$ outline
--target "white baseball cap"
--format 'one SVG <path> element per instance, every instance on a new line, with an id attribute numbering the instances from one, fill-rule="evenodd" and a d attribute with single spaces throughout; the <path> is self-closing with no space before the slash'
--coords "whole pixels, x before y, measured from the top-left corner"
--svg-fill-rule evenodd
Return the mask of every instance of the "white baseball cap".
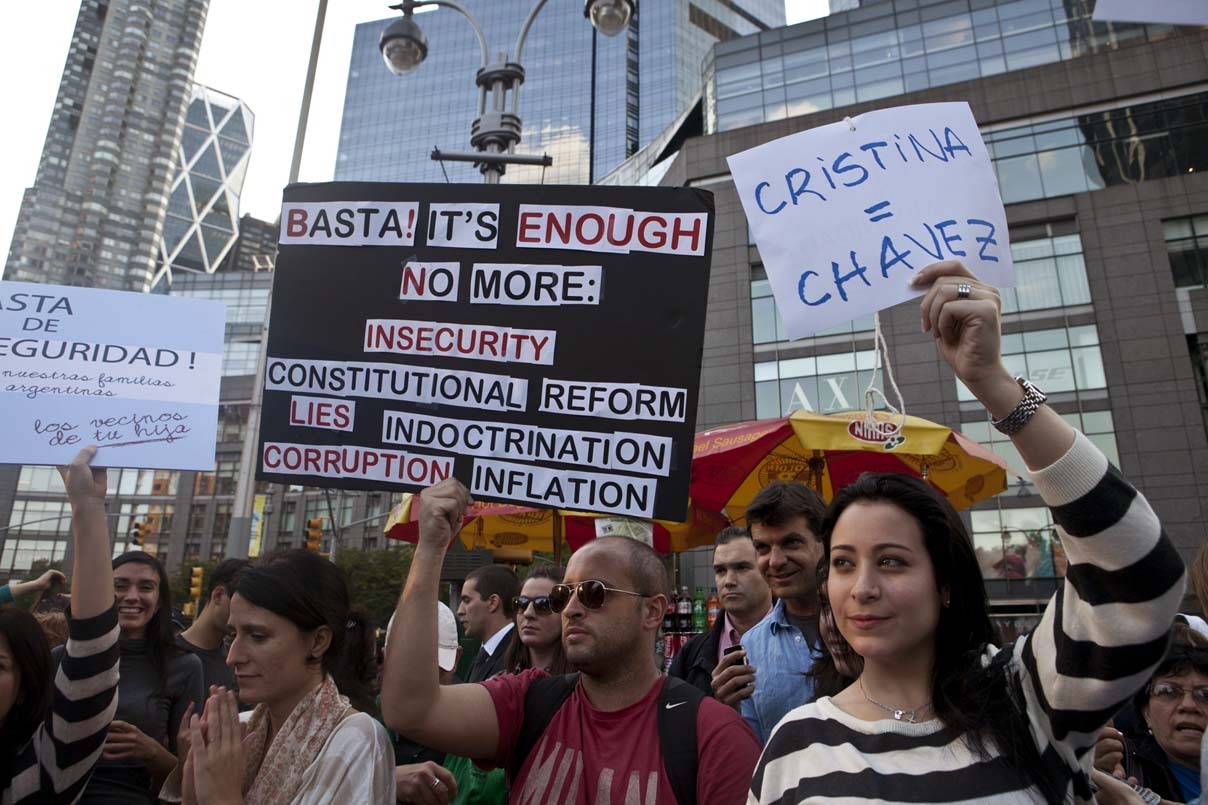
<path id="1" fill-rule="evenodd" d="M 458 639 L 457 622 L 453 613 L 446 604 L 438 601 L 437 608 L 438 666 L 445 671 L 453 671 L 456 665 L 460 646 Z M 395 620 L 393 614 L 387 626 L 387 637 Z"/>
<path id="2" fill-rule="evenodd" d="M 455 616 L 448 606 L 438 600 L 437 604 L 438 626 L 437 630 L 438 642 L 438 666 L 445 671 L 453 671 L 456 665 L 459 647 L 457 623 Z"/>

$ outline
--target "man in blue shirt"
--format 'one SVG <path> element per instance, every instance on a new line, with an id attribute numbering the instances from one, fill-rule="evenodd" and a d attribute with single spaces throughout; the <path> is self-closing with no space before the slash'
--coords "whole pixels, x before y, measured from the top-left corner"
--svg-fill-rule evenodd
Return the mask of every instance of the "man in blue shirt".
<path id="1" fill-rule="evenodd" d="M 786 713 L 812 699 L 813 685 L 806 675 L 812 665 L 812 651 L 820 644 L 818 625 L 819 601 L 817 567 L 823 553 L 819 532 L 825 505 L 818 493 L 800 483 L 775 481 L 763 488 L 747 507 L 746 518 L 758 558 L 758 566 L 778 601 L 771 613 L 742 636 L 743 651 L 727 655 L 714 671 L 713 686 L 720 701 L 733 704 L 737 701 L 740 712 L 762 742 L 766 742 L 776 724 Z"/>

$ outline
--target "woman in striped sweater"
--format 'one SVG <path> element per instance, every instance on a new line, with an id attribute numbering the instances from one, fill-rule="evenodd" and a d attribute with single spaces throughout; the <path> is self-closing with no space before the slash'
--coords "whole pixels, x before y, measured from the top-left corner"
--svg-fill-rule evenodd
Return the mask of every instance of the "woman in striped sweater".
<path id="1" fill-rule="evenodd" d="M 1145 501 L 1091 443 L 1044 404 L 1038 390 L 1009 376 L 1001 362 L 998 291 L 977 281 L 960 263 L 944 262 L 919 271 L 915 286 L 931 286 L 922 301 L 922 328 L 934 335 L 939 353 L 1010 438 L 1032 471 L 1032 479 L 1067 535 L 1068 574 L 1035 630 L 1000 653 L 993 647 L 986 592 L 968 534 L 952 507 L 925 482 L 903 476 L 865 476 L 835 496 L 823 525 L 828 596 L 841 634 L 864 659 L 863 672 L 850 687 L 790 712 L 773 731 L 753 778 L 749 803 L 905 801 L 916 802 L 1093 802 L 1090 761 L 1097 731 L 1145 681 L 1164 653 L 1165 637 L 1183 592 L 1183 564 Z"/>
<path id="2" fill-rule="evenodd" d="M 95 447 L 82 449 L 71 465 L 61 470 L 71 504 L 74 557 L 72 608 L 66 653 L 51 685 L 51 654 L 37 622 L 30 614 L 12 607 L 0 607 L 0 803 L 72 803 L 79 797 L 103 748 L 107 729 L 116 709 L 118 674 L 118 630 L 105 510 L 106 471 L 89 467 Z"/>

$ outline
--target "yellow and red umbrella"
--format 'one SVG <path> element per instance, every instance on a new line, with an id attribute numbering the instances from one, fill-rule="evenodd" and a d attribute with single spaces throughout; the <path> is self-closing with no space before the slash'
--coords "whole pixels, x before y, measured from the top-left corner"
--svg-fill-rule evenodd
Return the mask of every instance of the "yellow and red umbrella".
<path id="1" fill-rule="evenodd" d="M 696 506 L 723 512 L 738 525 L 744 523 L 746 506 L 761 488 L 773 480 L 799 481 L 815 489 L 829 502 L 837 491 L 864 472 L 897 472 L 921 477 L 946 496 L 958 511 L 1007 488 L 1007 466 L 1005 460 L 957 431 L 917 417 L 905 416 L 900 433 L 891 427 L 904 417 L 876 412 L 874 425 L 865 423 L 865 410 L 824 415 L 798 410 L 787 417 L 731 425 L 699 433 L 695 440 L 690 495 Z"/>
<path id="2" fill-rule="evenodd" d="M 557 553 L 564 538 L 573 551 L 597 536 L 622 535 L 645 541 L 662 554 L 677 552 L 712 543 L 718 531 L 729 524 L 723 515 L 691 505 L 687 522 L 662 521 L 528 507 L 509 504 L 476 501 L 466 512 L 459 537 L 467 549 L 475 548 L 532 550 Z M 418 535 L 419 495 L 407 494 L 391 513 L 384 529 L 387 537 L 414 543 Z"/>

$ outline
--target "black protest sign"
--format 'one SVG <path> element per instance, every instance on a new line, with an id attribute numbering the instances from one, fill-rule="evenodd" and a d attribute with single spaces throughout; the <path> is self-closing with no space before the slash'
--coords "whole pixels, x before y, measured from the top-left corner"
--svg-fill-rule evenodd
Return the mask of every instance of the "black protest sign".
<path id="1" fill-rule="evenodd" d="M 698 394 L 713 223 L 712 196 L 698 189 L 332 183 L 292 186 L 285 191 L 268 342 L 257 478 L 276 482 L 368 490 L 418 490 L 451 475 L 464 481 L 476 498 L 547 507 L 673 520 L 685 519 Z"/>

